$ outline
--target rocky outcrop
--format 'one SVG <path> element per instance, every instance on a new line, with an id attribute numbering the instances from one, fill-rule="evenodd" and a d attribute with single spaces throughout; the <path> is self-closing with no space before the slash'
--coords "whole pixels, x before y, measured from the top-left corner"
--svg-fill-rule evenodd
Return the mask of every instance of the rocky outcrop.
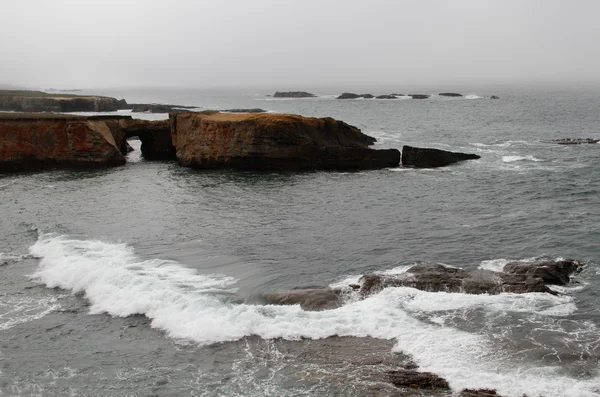
<path id="1" fill-rule="evenodd" d="M 407 388 L 425 390 L 450 390 L 448 382 L 444 379 L 434 373 L 414 371 L 412 370 L 401 369 L 397 370 L 391 370 L 387 372 L 388 381 L 398 388 Z"/>
<path id="2" fill-rule="evenodd" d="M 240 113 L 265 113 L 268 111 L 260 108 L 248 108 L 246 109 L 226 109 L 220 110 L 221 112 Z"/>
<path id="3" fill-rule="evenodd" d="M 48 94 L 43 92 L 33 91 L 0 91 L 0 111 L 33 112 L 54 112 L 58 113 L 71 112 L 106 112 L 129 108 L 125 100 L 118 100 L 114 98 L 98 96 L 83 96 L 60 94 Z"/>
<path id="4" fill-rule="evenodd" d="M 492 99 L 500 99 L 500 97 L 495 95 L 493 95 L 489 98 Z"/>
<path id="5" fill-rule="evenodd" d="M 464 389 L 460 392 L 459 397 L 501 397 L 497 392 L 495 389 Z"/>
<path id="6" fill-rule="evenodd" d="M 171 113 L 170 118 L 171 132 L 178 160 L 181 165 L 197 168 L 226 168 L 268 170 L 348 169 L 372 169 L 398 166 L 400 153 L 395 149 L 375 150 L 369 148 L 376 140 L 364 134 L 357 128 L 332 118 L 311 118 L 287 114 L 231 114 L 211 112 L 202 113 Z"/>
<path id="7" fill-rule="evenodd" d="M 600 142 L 600 139 L 584 138 L 566 138 L 562 139 L 557 139 L 550 141 L 553 143 L 564 145 L 569 145 L 588 144 L 595 144 L 599 142 Z"/>
<path id="8" fill-rule="evenodd" d="M 565 285 L 569 283 L 571 275 L 581 271 L 581 265 L 579 261 L 571 259 L 564 260 L 525 262 L 512 262 L 504 266 L 503 272 L 495 272 L 481 269 L 473 270 L 468 270 L 437 264 L 419 264 L 412 267 L 404 273 L 396 275 L 387 275 L 371 274 L 362 276 L 360 280 L 360 294 L 364 297 L 371 295 L 389 287 L 409 287 L 430 292 L 438 292 L 480 294 L 519 293 L 542 292 L 556 294 L 547 285 Z"/>
<path id="9" fill-rule="evenodd" d="M 300 91 L 290 91 L 288 92 L 276 92 L 273 96 L 273 97 L 278 98 L 310 98 L 315 97 L 317 96 L 311 93 Z"/>
<path id="10" fill-rule="evenodd" d="M 356 99 L 362 97 L 358 94 L 345 92 L 338 96 L 337 99 Z"/>
<path id="11" fill-rule="evenodd" d="M 412 99 L 427 99 L 432 95 L 420 94 L 410 94 L 408 95 L 412 97 Z"/>
<path id="12" fill-rule="evenodd" d="M 0 172 L 7 172 L 33 170 L 52 168 L 89 168 L 121 165 L 125 163 L 125 158 L 115 141 L 110 129 L 106 122 L 111 118 L 90 118 L 61 115 L 0 114 Z"/>
<path id="13" fill-rule="evenodd" d="M 464 160 L 479 159 L 480 155 L 456 152 L 452 152 L 443 150 L 428 148 L 419 148 L 404 145 L 402 151 L 402 164 L 405 166 L 410 166 L 418 168 L 432 168 L 446 166 Z"/>
<path id="14" fill-rule="evenodd" d="M 130 104 L 127 108 L 131 108 L 132 112 L 157 113 L 168 113 L 174 111 L 182 112 L 187 111 L 192 111 L 192 109 L 197 109 L 197 107 L 191 106 L 174 105 L 162 104 Z"/>
<path id="15" fill-rule="evenodd" d="M 374 95 L 369 93 L 365 94 L 360 94 L 360 97 L 367 99 L 371 99 L 374 98 Z"/>
<path id="16" fill-rule="evenodd" d="M 393 94 L 386 94 L 384 95 L 380 95 L 375 98 L 377 99 L 397 99 L 397 96 Z"/>
<path id="17" fill-rule="evenodd" d="M 456 93 L 446 92 L 445 93 L 441 93 L 437 94 L 440 96 L 451 97 L 462 97 L 463 95 L 459 93 Z"/>
<path id="18" fill-rule="evenodd" d="M 138 137 L 141 142 L 141 148 L 142 156 L 147 160 L 176 160 L 175 149 L 172 142 L 169 121 L 167 120 L 150 121 L 133 119 L 129 117 L 123 117 L 119 119 L 106 120 L 106 122 L 114 138 L 117 145 L 123 154 L 127 154 L 127 139 L 133 137 Z"/>

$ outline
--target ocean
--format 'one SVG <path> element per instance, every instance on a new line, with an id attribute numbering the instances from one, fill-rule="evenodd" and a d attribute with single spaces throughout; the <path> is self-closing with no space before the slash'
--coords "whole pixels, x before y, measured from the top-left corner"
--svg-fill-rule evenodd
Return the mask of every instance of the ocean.
<path id="1" fill-rule="evenodd" d="M 524 87 L 462 89 L 463 98 L 336 100 L 340 90 L 314 88 L 317 99 L 276 99 L 259 90 L 128 89 L 96 90 L 89 93 L 125 98 L 129 103 L 152 102 L 199 106 L 206 109 L 262 108 L 268 111 L 341 119 L 379 140 L 375 148 L 428 147 L 479 154 L 481 159 L 437 169 L 396 168 L 358 172 L 257 172 L 190 170 L 172 162 L 143 161 L 137 140 L 124 167 L 90 171 L 58 171 L 0 175 L 0 391 L 2 396 L 357 396 L 448 395 L 396 389 L 385 380 L 385 372 L 408 360 L 447 379 L 455 394 L 464 388 L 494 388 L 504 397 L 600 396 L 600 192 L 599 145 L 556 145 L 552 138 L 600 138 L 600 89 Z M 569 287 L 554 287 L 558 295 L 536 293 L 488 295 L 425 292 L 405 287 L 389 288 L 365 299 L 349 291 L 339 309 L 306 312 L 298 306 L 266 305 L 261 298 L 264 293 L 302 288 L 347 286 L 366 273 L 400 273 L 418 262 L 435 262 L 463 268 L 499 270 L 511 260 L 577 258 L 585 267 Z M 135 114 L 148 119 L 166 118 L 165 114 Z M 403 91 L 396 87 L 372 94 Z"/>

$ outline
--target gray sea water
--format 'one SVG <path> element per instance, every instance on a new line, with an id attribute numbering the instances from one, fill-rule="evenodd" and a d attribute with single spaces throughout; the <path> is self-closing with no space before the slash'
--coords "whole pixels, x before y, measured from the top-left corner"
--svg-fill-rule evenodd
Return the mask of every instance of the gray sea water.
<path id="1" fill-rule="evenodd" d="M 315 90 L 318 99 L 273 99 L 264 92 L 226 90 L 109 90 L 91 93 L 122 97 L 131 102 L 157 102 L 200 106 L 207 109 L 260 107 L 269 111 L 339 118 L 379 139 L 375 147 L 400 149 L 404 144 L 476 153 L 483 158 L 432 171 L 401 168 L 361 172 L 264 173 L 190 170 L 173 163 L 143 161 L 137 141 L 125 167 L 86 172 L 61 171 L 0 175 L 0 396 L 335 396 L 404 395 L 385 382 L 384 372 L 407 359 L 446 378 L 455 393 L 466 387 L 496 388 L 502 396 L 600 396 L 600 292 L 600 145 L 561 146 L 548 142 L 556 138 L 600 137 L 600 90 L 503 88 L 462 91 L 464 98 L 336 101 L 337 91 Z M 261 305 L 260 293 L 314 286 L 344 285 L 369 272 L 401 272 L 417 261 L 432 261 L 465 268 L 500 269 L 507 261 L 563 257 L 579 258 L 585 265 L 572 286 L 559 289 L 560 295 L 532 294 L 471 295 L 421 292 L 410 288 L 390 288 L 364 300 L 350 294 L 342 308 L 319 312 L 304 311 L 298 306 Z M 160 118 L 167 115 L 139 115 L 135 117 Z"/>

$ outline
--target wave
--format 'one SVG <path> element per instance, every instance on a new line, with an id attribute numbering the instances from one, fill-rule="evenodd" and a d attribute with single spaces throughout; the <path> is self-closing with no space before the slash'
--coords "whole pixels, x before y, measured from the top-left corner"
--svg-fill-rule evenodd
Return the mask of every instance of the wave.
<path id="1" fill-rule="evenodd" d="M 352 300 L 338 309 L 316 312 L 303 311 L 299 306 L 284 306 L 243 304 L 234 299 L 236 279 L 220 274 L 203 275 L 174 261 L 140 258 L 129 245 L 95 240 L 79 240 L 59 235 L 42 233 L 29 252 L 41 259 L 38 269 L 31 277 L 37 283 L 84 293 L 90 304 L 90 314 L 108 313 L 114 316 L 144 315 L 151 319 L 151 326 L 162 330 L 170 337 L 202 344 L 239 340 L 245 336 L 256 335 L 266 339 L 281 338 L 294 341 L 304 338 L 318 339 L 334 336 L 371 337 L 396 340 L 395 349 L 412 355 L 423 371 L 432 371 L 446 377 L 453 388 L 478 387 L 494 387 L 503 395 L 519 395 L 523 393 L 553 397 L 568 395 L 593 396 L 600 387 L 600 381 L 596 378 L 587 381 L 560 375 L 560 367 L 521 364 L 517 369 L 509 355 L 495 348 L 495 342 L 486 334 L 461 330 L 449 323 L 452 313 L 458 311 L 483 311 L 493 319 L 512 313 L 526 313 L 531 316 L 569 314 L 575 307 L 572 297 L 557 297 L 545 294 L 503 294 L 494 296 L 438 293 L 429 293 L 410 288 L 389 288 L 365 299 Z M 401 266 L 387 272 L 403 272 L 407 267 Z"/>
<path id="2" fill-rule="evenodd" d="M 480 99 L 485 98 L 480 96 L 479 96 L 475 94 L 469 94 L 471 95 L 467 95 L 463 98 L 468 99 Z"/>
<path id="3" fill-rule="evenodd" d="M 541 162 L 545 160 L 539 159 L 531 155 L 524 156 L 514 155 L 510 155 L 508 156 L 503 156 L 502 159 L 503 162 L 508 163 L 516 162 L 521 161 L 526 161 Z"/>

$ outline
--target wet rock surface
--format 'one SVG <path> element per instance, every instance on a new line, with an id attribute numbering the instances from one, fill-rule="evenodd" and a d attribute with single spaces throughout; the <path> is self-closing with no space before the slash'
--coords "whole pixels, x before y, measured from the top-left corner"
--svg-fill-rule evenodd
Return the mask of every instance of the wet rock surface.
<path id="1" fill-rule="evenodd" d="M 405 145 L 402 149 L 402 164 L 405 166 L 410 166 L 418 168 L 430 168 L 441 167 L 465 160 L 479 159 L 480 155 L 448 151 L 430 148 L 420 148 Z"/>
<path id="2" fill-rule="evenodd" d="M 445 92 L 444 93 L 440 93 L 438 94 L 439 96 L 452 97 L 462 97 L 463 95 L 459 93 Z"/>
<path id="3" fill-rule="evenodd" d="M 424 390 L 450 390 L 448 382 L 444 379 L 433 373 L 416 371 L 410 370 L 401 369 L 397 370 L 386 371 L 390 383 L 397 387 Z"/>
<path id="4" fill-rule="evenodd" d="M 432 95 L 422 94 L 410 94 L 408 95 L 412 97 L 412 99 L 427 99 Z"/>
<path id="5" fill-rule="evenodd" d="M 368 274 L 361 277 L 360 282 L 361 286 L 360 291 L 361 296 L 365 297 L 389 287 L 409 287 L 430 292 L 439 292 L 480 294 L 519 293 L 542 292 L 556 294 L 547 285 L 565 285 L 570 282 L 570 276 L 581 271 L 581 266 L 579 261 L 572 259 L 564 260 L 525 262 L 512 262 L 506 265 L 503 272 L 496 272 L 480 269 L 468 270 L 437 264 L 424 263 L 413 266 L 404 273 L 396 275 L 388 275 Z"/>

